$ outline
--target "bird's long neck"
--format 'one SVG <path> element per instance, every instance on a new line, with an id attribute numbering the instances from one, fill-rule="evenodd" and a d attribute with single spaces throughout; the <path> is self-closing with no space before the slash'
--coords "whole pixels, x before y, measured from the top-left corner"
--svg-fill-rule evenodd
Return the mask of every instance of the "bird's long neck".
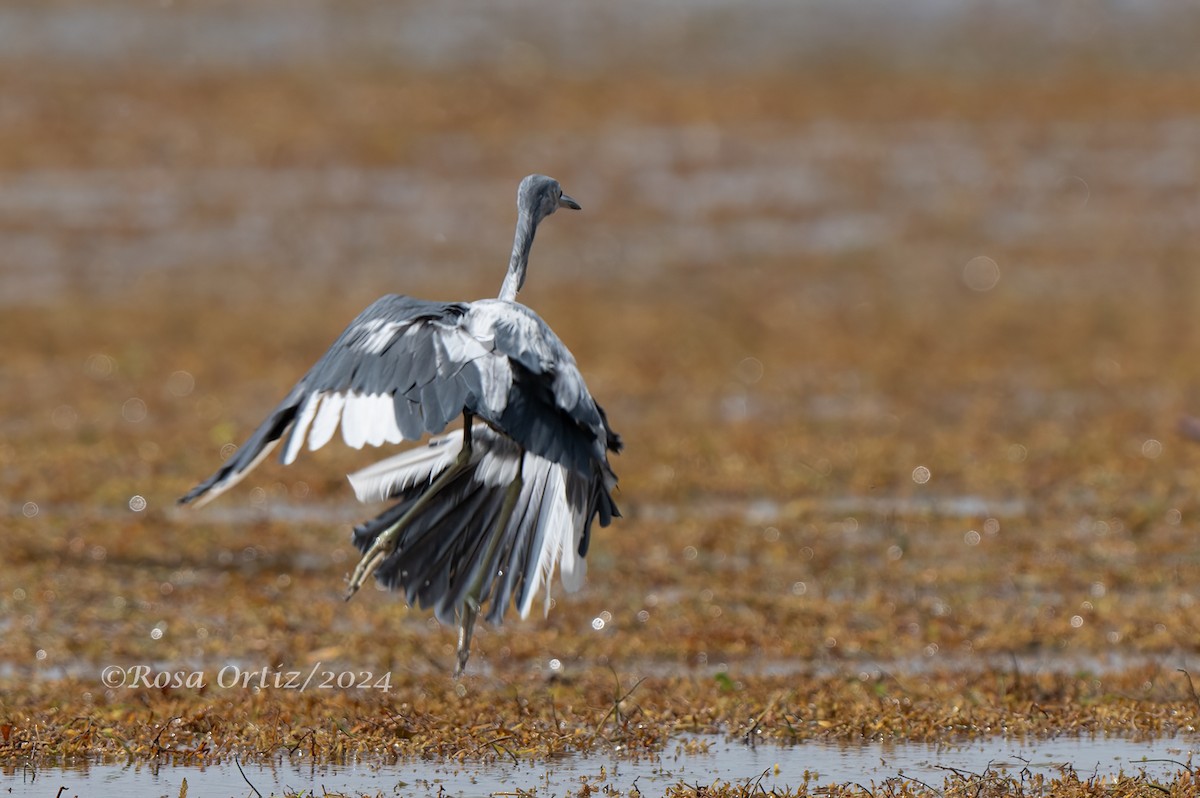
<path id="1" fill-rule="evenodd" d="M 499 294 L 499 299 L 506 301 L 515 301 L 518 292 L 523 286 L 525 279 L 528 261 L 536 229 L 537 223 L 531 214 L 524 210 L 520 210 L 518 217 L 513 246 L 508 270 Z"/>

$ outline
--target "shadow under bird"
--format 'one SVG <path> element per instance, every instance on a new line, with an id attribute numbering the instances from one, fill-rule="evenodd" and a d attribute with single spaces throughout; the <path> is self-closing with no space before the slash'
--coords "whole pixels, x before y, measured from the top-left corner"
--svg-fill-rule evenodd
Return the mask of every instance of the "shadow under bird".
<path id="1" fill-rule="evenodd" d="M 372 573 L 383 586 L 404 592 L 409 603 L 433 610 L 442 623 L 459 623 L 456 675 L 465 669 L 476 617 L 487 604 L 486 620 L 499 625 L 511 600 L 525 618 L 538 591 L 544 587 L 548 611 L 550 583 L 557 565 L 568 592 L 582 585 L 592 521 L 606 527 L 619 513 L 612 496 L 617 483 L 607 455 L 623 445 L 588 390 L 573 356 L 547 323 L 515 299 L 523 284 L 538 223 L 560 208 L 580 209 L 553 178 L 534 174 L 522 179 L 517 192 L 518 219 L 509 267 L 497 299 L 447 304 L 391 294 L 378 299 L 358 316 L 243 445 L 212 475 L 178 501 L 200 505 L 233 487 L 282 441 L 281 462 L 292 463 L 304 446 L 313 451 L 329 442 L 340 423 L 344 442 L 354 448 L 430 438 L 426 444 L 368 467 L 348 477 L 360 501 L 397 500 L 385 511 L 354 529 L 354 543 L 364 554 L 349 581 L 348 600 Z M 463 429 L 444 433 L 461 416 Z"/>

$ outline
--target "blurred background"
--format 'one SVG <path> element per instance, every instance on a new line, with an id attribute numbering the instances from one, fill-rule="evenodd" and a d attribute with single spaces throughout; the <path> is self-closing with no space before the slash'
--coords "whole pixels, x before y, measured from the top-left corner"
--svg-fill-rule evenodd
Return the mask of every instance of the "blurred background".
<path id="1" fill-rule="evenodd" d="M 595 539 L 589 588 L 543 620 L 481 639 L 476 657 L 635 658 L 695 666 L 752 657 L 791 662 L 1028 651 L 1100 657 L 1195 651 L 1197 449 L 1175 432 L 1179 417 L 1200 410 L 1196 271 L 1200 218 L 1200 5 L 1152 0 L 1039 2 L 647 0 L 462 2 L 93 2 L 9 0 L 0 5 L 0 544 L 8 570 L 0 605 L 14 620 L 0 647 L 7 668 L 92 671 L 102 642 L 122 657 L 204 661 L 230 654 L 292 663 L 320 650 L 406 662 L 429 634 L 447 662 L 453 635 L 383 596 L 340 604 L 341 577 L 354 561 L 347 527 L 368 512 L 352 505 L 342 475 L 371 454 L 324 451 L 287 469 L 269 465 L 201 513 L 177 513 L 173 499 L 214 469 L 363 306 L 385 291 L 450 300 L 494 295 L 509 254 L 516 182 L 530 171 L 553 175 L 585 208 L 543 226 L 523 296 L 565 339 L 629 449 L 616 461 L 627 518 Z"/>

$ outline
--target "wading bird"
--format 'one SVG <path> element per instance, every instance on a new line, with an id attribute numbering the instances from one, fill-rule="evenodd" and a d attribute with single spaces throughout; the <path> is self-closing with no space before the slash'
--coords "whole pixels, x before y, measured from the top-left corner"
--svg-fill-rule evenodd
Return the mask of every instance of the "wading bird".
<path id="1" fill-rule="evenodd" d="M 313 451 L 328 443 L 340 422 L 344 442 L 353 448 L 433 437 L 426 444 L 349 476 L 360 501 L 396 499 L 398 503 L 354 530 L 354 542 L 364 555 L 349 580 L 348 599 L 373 572 L 384 587 L 403 590 L 409 603 L 432 608 L 444 624 L 457 617 L 459 628 L 456 675 L 466 667 L 476 615 L 489 600 L 488 621 L 499 624 L 511 598 L 524 618 L 543 583 L 547 592 L 557 562 L 567 591 L 581 585 L 592 520 L 605 527 L 619 513 L 611 495 L 618 481 L 608 462 L 608 452 L 620 452 L 621 441 L 588 391 L 571 352 L 537 314 L 515 300 L 524 282 L 537 224 L 560 208 L 581 208 L 552 178 L 532 174 L 521 181 L 517 195 L 518 218 L 509 267 L 497 298 L 465 303 L 441 303 L 397 295 L 384 296 L 364 310 L 240 448 L 216 472 L 178 501 L 200 505 L 234 486 L 282 440 L 281 462 L 291 464 L 305 444 Z M 440 434 L 461 415 L 462 431 Z"/>

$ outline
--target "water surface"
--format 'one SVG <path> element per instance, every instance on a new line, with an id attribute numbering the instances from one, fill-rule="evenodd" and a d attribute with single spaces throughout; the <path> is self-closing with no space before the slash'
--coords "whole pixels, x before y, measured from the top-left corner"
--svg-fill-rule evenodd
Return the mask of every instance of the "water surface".
<path id="1" fill-rule="evenodd" d="M 132 794 L 179 796 L 184 778 L 191 796 L 247 796 L 257 791 L 264 795 L 304 791 L 395 796 L 488 796 L 536 789 L 539 796 L 561 796 L 577 792 L 583 780 L 596 789 L 607 786 L 624 795 L 635 788 L 650 796 L 674 784 L 757 783 L 765 790 L 810 784 L 855 783 L 868 787 L 896 778 L 916 779 L 935 786 L 954 776 L 997 772 L 1015 776 L 1024 770 L 1051 778 L 1071 767 L 1081 778 L 1145 774 L 1157 778 L 1172 778 L 1190 765 L 1200 741 L 1176 739 L 1140 741 L 1108 737 L 1063 737 L 1045 740 L 988 739 L 959 745 L 870 742 L 859 746 L 813 741 L 794 746 L 748 745 L 715 737 L 689 736 L 657 757 L 628 760 L 602 756 L 558 758 L 550 762 L 450 763 L 416 761 L 379 765 L 313 765 L 282 762 L 272 767 L 245 765 L 241 773 L 234 762 L 205 768 L 96 765 L 6 773 L 0 787 L 19 795 L 83 794 L 105 798 Z M 693 753 L 707 744 L 708 753 Z"/>

